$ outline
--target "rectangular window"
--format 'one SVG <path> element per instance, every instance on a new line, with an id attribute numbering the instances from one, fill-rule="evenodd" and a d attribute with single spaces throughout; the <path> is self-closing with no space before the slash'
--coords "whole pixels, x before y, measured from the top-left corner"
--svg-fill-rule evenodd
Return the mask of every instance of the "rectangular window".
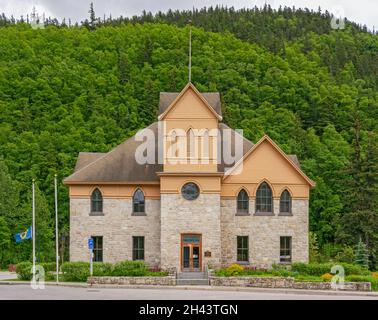
<path id="1" fill-rule="evenodd" d="M 101 236 L 92 236 L 93 242 L 94 242 L 93 255 L 93 261 L 96 262 L 103 262 L 103 237 Z"/>
<path id="2" fill-rule="evenodd" d="M 284 236 L 280 237 L 280 262 L 283 263 L 290 263 L 292 259 L 292 237 L 290 236 Z"/>
<path id="3" fill-rule="evenodd" d="M 133 239 L 133 260 L 144 260 L 144 237 L 142 236 L 134 236 Z"/>
<path id="4" fill-rule="evenodd" d="M 249 253 L 248 240 L 248 236 L 237 236 L 237 261 L 242 262 L 248 262 L 249 260 Z"/>

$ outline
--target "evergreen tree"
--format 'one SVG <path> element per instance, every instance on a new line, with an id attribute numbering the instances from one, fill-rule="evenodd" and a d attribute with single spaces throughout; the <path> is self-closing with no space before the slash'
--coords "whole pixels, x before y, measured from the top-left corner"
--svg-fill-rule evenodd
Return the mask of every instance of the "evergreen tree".
<path id="1" fill-rule="evenodd" d="M 6 221 L 4 217 L 0 216 L 0 268 L 2 268 L 6 267 L 6 262 L 10 261 L 9 260 L 9 257 L 6 256 L 10 254 L 9 249 L 11 241 L 11 233 Z"/>
<path id="2" fill-rule="evenodd" d="M 360 239 L 356 247 L 355 256 L 355 263 L 363 267 L 364 268 L 368 269 L 369 265 L 369 256 L 368 251 L 365 244 Z"/>

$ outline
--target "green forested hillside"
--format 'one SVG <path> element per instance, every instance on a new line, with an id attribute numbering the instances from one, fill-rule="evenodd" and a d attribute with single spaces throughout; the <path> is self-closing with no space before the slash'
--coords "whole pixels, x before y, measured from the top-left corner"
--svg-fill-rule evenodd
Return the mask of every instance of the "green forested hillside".
<path id="1" fill-rule="evenodd" d="M 311 193 L 310 225 L 313 241 L 320 249 L 322 259 L 354 260 L 351 253 L 360 238 L 369 246 L 372 268 L 378 257 L 378 167 L 378 58 L 378 37 L 349 22 L 344 31 L 326 28 L 325 17 L 319 13 L 302 12 L 279 15 L 275 12 L 260 12 L 253 18 L 245 14 L 228 13 L 216 24 L 193 28 L 193 82 L 200 91 L 217 91 L 221 93 L 225 122 L 232 127 L 244 129 L 244 135 L 255 142 L 266 132 L 288 153 L 297 153 L 304 170 L 318 185 Z M 67 26 L 48 21 L 45 29 L 34 30 L 28 24 L 0 19 L 0 102 L 0 267 L 9 263 L 30 258 L 30 242 L 15 244 L 13 235 L 29 226 L 31 216 L 30 195 L 31 179 L 35 178 L 38 186 L 37 231 L 38 260 L 49 260 L 54 256 L 53 231 L 53 176 L 57 172 L 60 181 L 72 172 L 79 151 L 106 152 L 157 118 L 159 91 L 180 91 L 187 82 L 187 56 L 188 28 L 179 25 L 187 17 L 185 11 L 171 19 L 163 16 L 152 17 L 147 14 L 139 18 L 84 22 L 83 26 Z M 59 188 L 61 235 L 65 236 L 63 256 L 67 257 L 68 223 L 68 189 L 61 184 Z M 281 46 L 272 45 L 278 36 L 266 26 L 276 25 L 282 23 Z M 259 30 L 259 41 L 255 31 L 246 32 L 248 24 L 259 25 L 262 18 L 270 22 Z M 200 21 L 214 21 L 214 13 L 203 12 Z M 222 32 L 214 33 L 205 29 Z"/>

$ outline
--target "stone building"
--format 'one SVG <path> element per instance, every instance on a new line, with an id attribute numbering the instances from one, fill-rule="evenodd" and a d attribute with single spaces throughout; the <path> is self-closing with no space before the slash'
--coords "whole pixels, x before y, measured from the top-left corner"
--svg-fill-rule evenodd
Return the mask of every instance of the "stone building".
<path id="1" fill-rule="evenodd" d="M 197 271 L 209 266 L 215 268 L 236 263 L 258 266 L 269 266 L 274 263 L 290 263 L 296 261 L 308 262 L 309 191 L 316 184 L 304 174 L 295 155 L 286 155 L 266 134 L 255 145 L 222 123 L 222 113 L 219 93 L 201 93 L 190 83 L 179 93 L 160 93 L 158 121 L 138 133 L 107 153 L 79 153 L 74 173 L 64 180 L 69 187 L 70 201 L 70 261 L 89 261 L 87 240 L 92 237 L 95 243 L 94 259 L 98 261 L 115 262 L 126 260 L 143 260 L 151 266 L 166 268 L 175 268 L 179 271 Z"/>

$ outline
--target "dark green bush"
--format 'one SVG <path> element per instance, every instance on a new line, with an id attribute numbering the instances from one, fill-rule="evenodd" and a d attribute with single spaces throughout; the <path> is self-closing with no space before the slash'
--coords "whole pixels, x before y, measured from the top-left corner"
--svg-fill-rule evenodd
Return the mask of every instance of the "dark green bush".
<path id="1" fill-rule="evenodd" d="M 45 273 L 52 272 L 56 272 L 56 263 L 54 262 L 46 262 L 38 264 L 40 265 L 44 268 L 45 272 Z"/>
<path id="2" fill-rule="evenodd" d="M 32 279 L 32 273 L 31 271 L 32 267 L 32 263 L 28 261 L 24 262 L 21 262 L 16 265 L 16 271 L 18 279 L 26 281 L 28 281 Z"/>
<path id="3" fill-rule="evenodd" d="M 359 275 L 368 275 L 369 271 L 357 265 L 345 263 L 312 263 L 308 264 L 302 263 L 293 263 L 291 269 L 292 271 L 297 272 L 302 275 L 307 275 L 320 276 L 326 273 L 331 273 L 331 268 L 335 265 L 339 265 L 343 266 L 345 271 L 345 275 L 352 275 L 350 274 Z"/>
<path id="4" fill-rule="evenodd" d="M 32 266 L 32 263 L 28 261 L 16 264 L 16 271 L 17 275 L 20 280 L 28 281 L 32 279 L 32 274 L 31 270 Z M 55 279 L 55 276 L 50 272 L 55 272 L 56 268 L 56 263 L 54 262 L 50 262 L 46 263 L 37 263 L 37 267 L 38 265 L 43 267 L 45 272 L 45 280 L 47 281 Z"/>
<path id="5" fill-rule="evenodd" d="M 90 262 L 67 262 L 61 265 L 61 269 L 63 276 L 64 281 L 81 282 L 86 282 L 88 277 L 90 276 Z M 112 274 L 113 268 L 112 264 L 108 263 L 94 262 L 93 265 L 93 276 L 108 276 Z"/>
<path id="6" fill-rule="evenodd" d="M 148 270 L 148 269 L 146 264 L 142 261 L 124 261 L 115 265 L 112 274 L 114 276 L 146 276 L 150 273 L 153 273 Z"/>

